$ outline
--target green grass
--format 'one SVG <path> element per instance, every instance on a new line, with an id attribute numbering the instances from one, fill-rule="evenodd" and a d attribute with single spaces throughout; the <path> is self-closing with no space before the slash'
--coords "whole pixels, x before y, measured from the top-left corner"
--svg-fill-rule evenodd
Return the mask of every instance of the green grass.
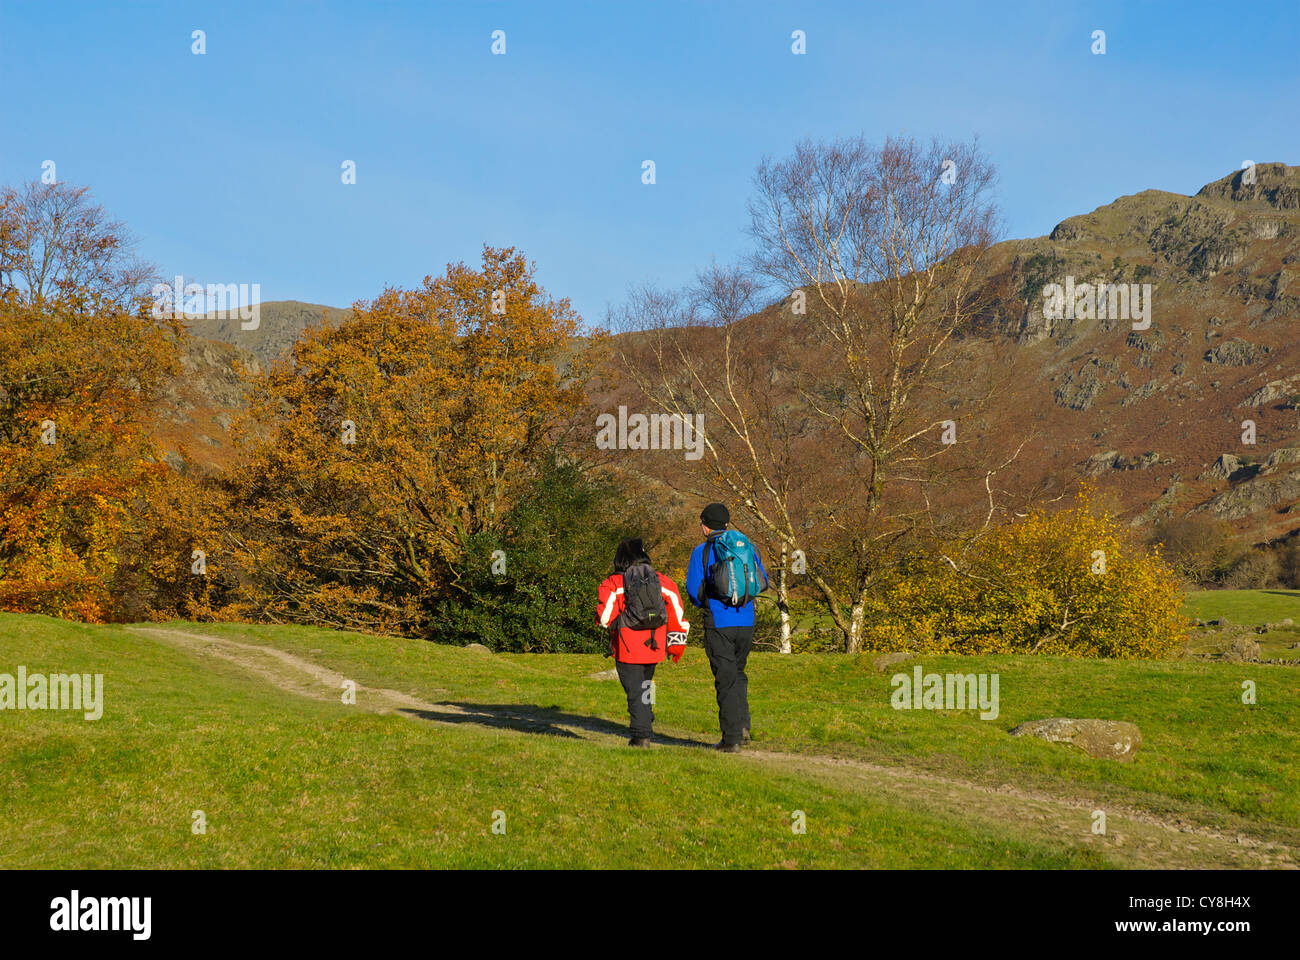
<path id="1" fill-rule="evenodd" d="M 120 628 L 71 624 L 40 617 L 4 615 L 0 672 L 102 672 L 106 687 L 105 716 L 94 723 L 68 712 L 0 711 L 0 866 L 67 867 L 1093 867 L 1109 865 L 1106 855 L 1079 842 L 1045 841 L 1012 822 L 940 815 L 907 803 L 867 798 L 849 782 L 788 766 L 755 764 L 677 745 L 633 752 L 617 741 L 543 735 L 471 723 L 433 724 L 288 694 L 228 663 L 204 660 Z M 1133 801 L 1150 809 L 1251 826 L 1257 835 L 1294 842 L 1300 831 L 1298 676 L 1289 668 L 1202 663 L 1096 662 L 1023 657 L 924 658 L 926 670 L 1000 674 L 1001 716 L 989 722 L 969 713 L 891 710 L 889 674 L 876 674 L 867 657 L 754 655 L 750 669 L 756 748 L 827 754 L 921 767 L 992 784 L 1041 785 L 1099 800 Z M 524 705 L 560 724 L 573 717 L 617 731 L 627 722 L 620 686 L 588 678 L 610 661 L 583 655 L 490 655 L 440 645 L 304 628 L 174 624 L 294 652 L 369 686 L 386 687 L 495 715 Z M 679 738 L 710 742 L 718 736 L 711 678 L 701 649 L 692 646 L 681 664 L 660 667 L 656 730 Z M 1145 742 L 1134 765 L 1093 760 L 1070 747 L 1006 735 L 1022 720 L 1055 715 L 1125 719 L 1139 724 Z M 1240 681 L 1257 681 L 1258 704 L 1240 704 Z M 808 833 L 791 833 L 792 810 L 808 812 Z M 190 833 L 192 810 L 206 812 L 207 835 Z M 491 833 L 494 809 L 506 813 L 506 835 Z"/>
<path id="2" fill-rule="evenodd" d="M 890 705 L 892 669 L 882 674 L 871 669 L 873 654 L 788 656 L 757 652 L 750 659 L 750 700 L 758 746 L 793 752 L 826 753 L 880 762 L 905 762 L 990 783 L 1071 784 L 1081 793 L 1135 801 L 1170 812 L 1202 807 L 1300 829 L 1300 784 L 1294 759 L 1300 752 L 1300 676 L 1287 667 L 1175 662 L 1078 660 L 1041 657 L 925 657 L 918 660 L 927 672 L 998 673 L 1000 680 L 1000 716 L 983 722 L 975 712 L 894 710 Z M 434 700 L 448 697 L 478 704 L 529 704 L 626 723 L 619 685 L 594 683 L 587 676 L 610 665 L 592 656 L 495 655 L 466 663 L 449 676 L 447 650 L 440 645 L 289 627 L 231 626 L 204 627 L 249 642 L 264 642 L 305 655 L 320 649 L 319 659 L 367 684 L 404 690 Z M 1051 716 L 1092 717 L 1136 722 L 1144 736 L 1139 764 L 1104 764 L 1058 745 L 1006 736 L 1020 722 Z M 690 647 L 681 663 L 661 666 L 657 724 L 702 740 L 718 737 L 717 716 L 711 676 L 702 648 Z M 1241 702 L 1243 678 L 1257 682 L 1257 704 L 1248 707 Z"/>
<path id="3" fill-rule="evenodd" d="M 1252 632 L 1249 638 L 1259 642 L 1262 659 L 1300 660 L 1300 647 L 1291 646 L 1300 642 L 1300 591 L 1280 589 L 1257 589 L 1253 590 L 1217 590 L 1195 591 L 1188 594 L 1183 608 L 1186 615 L 1205 621 L 1224 619 L 1232 626 L 1257 627 L 1290 619 L 1294 620 L 1295 626 L 1271 629 L 1261 633 Z M 1210 649 L 1223 646 L 1228 635 L 1204 628 L 1193 632 L 1190 647 Z"/>
<path id="4" fill-rule="evenodd" d="M 1233 623 L 1255 626 L 1290 618 L 1300 624 L 1300 591 L 1281 589 L 1261 589 L 1257 590 L 1207 590 L 1189 592 L 1183 609 L 1187 615 L 1204 620 L 1218 619 L 1224 616 Z"/>

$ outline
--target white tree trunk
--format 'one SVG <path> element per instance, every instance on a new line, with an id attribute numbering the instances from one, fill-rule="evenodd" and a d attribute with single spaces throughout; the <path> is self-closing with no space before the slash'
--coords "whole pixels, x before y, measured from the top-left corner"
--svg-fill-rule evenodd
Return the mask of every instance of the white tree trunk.
<path id="1" fill-rule="evenodd" d="M 778 579 L 777 590 L 778 594 L 777 603 L 780 616 L 780 653 L 785 654 L 791 653 L 791 626 L 787 580 L 786 555 L 783 547 L 782 556 L 782 564 Z"/>
<path id="2" fill-rule="evenodd" d="M 858 601 L 853 606 L 851 612 L 850 631 L 846 641 L 846 652 L 852 654 L 860 652 L 862 640 L 865 610 L 862 602 Z"/>

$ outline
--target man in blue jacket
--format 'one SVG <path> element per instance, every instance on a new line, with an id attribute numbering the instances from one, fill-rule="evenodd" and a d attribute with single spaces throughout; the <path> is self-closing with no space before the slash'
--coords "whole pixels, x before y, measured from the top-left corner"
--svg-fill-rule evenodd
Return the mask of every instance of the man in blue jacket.
<path id="1" fill-rule="evenodd" d="M 753 639 L 755 620 L 753 599 L 738 607 L 729 606 L 709 593 L 707 580 L 712 561 L 711 541 L 727 529 L 730 519 L 728 509 L 722 503 L 710 503 L 701 514 L 701 531 L 706 540 L 694 549 L 688 565 L 687 590 L 691 602 L 703 611 L 703 631 L 705 648 L 714 677 L 722 739 L 714 748 L 730 753 L 740 752 L 741 743 L 750 739 L 750 717 L 747 692 L 748 682 L 745 670 Z M 769 580 L 755 548 L 755 554 L 764 584 Z"/>

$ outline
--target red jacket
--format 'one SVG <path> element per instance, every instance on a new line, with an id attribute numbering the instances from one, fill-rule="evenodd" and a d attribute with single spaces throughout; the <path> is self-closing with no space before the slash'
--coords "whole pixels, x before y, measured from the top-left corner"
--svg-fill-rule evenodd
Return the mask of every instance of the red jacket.
<path id="1" fill-rule="evenodd" d="M 601 626 L 609 628 L 611 636 L 611 650 L 616 660 L 623 663 L 656 664 L 664 660 L 669 646 L 685 647 L 690 625 L 684 618 L 684 607 L 676 584 L 662 573 L 658 573 L 667 614 L 667 624 L 654 631 L 657 650 L 652 650 L 644 644 L 653 631 L 625 629 L 617 626 L 615 622 L 624 609 L 622 574 L 616 573 L 605 579 L 598 588 L 597 619 Z"/>

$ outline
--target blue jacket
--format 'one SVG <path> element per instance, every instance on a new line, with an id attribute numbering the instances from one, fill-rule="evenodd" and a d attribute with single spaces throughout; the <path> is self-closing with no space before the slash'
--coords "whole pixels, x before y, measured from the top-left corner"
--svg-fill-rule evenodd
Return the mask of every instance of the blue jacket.
<path id="1" fill-rule="evenodd" d="M 720 600 L 709 597 L 707 600 L 709 616 L 706 621 L 716 627 L 753 626 L 755 622 L 754 602 L 752 601 L 741 607 L 729 607 Z M 687 590 L 690 602 L 700 608 L 699 599 L 700 588 L 705 579 L 705 551 L 711 547 L 707 540 L 695 548 L 689 560 L 687 574 Z M 755 544 L 754 551 L 764 583 L 770 582 Z"/>

